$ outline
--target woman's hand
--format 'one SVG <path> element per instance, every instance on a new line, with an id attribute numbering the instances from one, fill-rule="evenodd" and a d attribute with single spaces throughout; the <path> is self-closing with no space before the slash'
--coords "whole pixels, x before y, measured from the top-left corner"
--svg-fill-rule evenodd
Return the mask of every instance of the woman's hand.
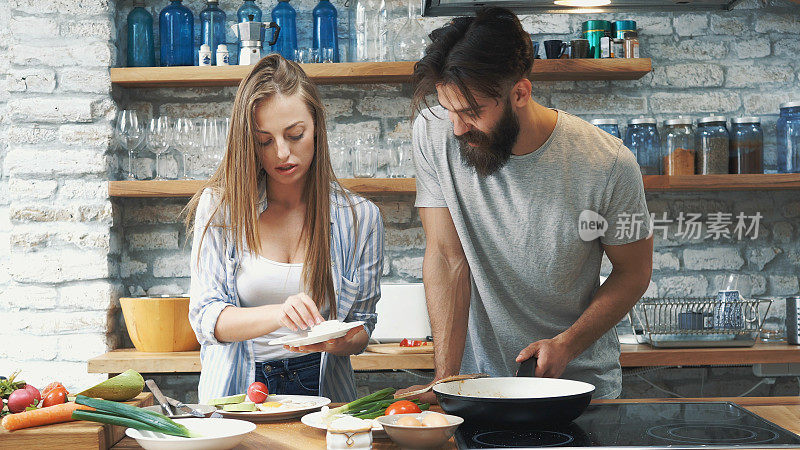
<path id="1" fill-rule="evenodd" d="M 325 352 L 341 356 L 348 355 L 361 351 L 365 346 L 367 342 L 367 334 L 363 326 L 359 326 L 349 330 L 346 335 L 335 339 L 331 339 L 320 343 L 296 347 L 284 345 L 284 349 L 294 352 L 301 353 Z"/>
<path id="2" fill-rule="evenodd" d="M 305 292 L 290 296 L 280 307 L 279 323 L 293 331 L 309 328 L 326 320 L 321 315 L 314 301 Z"/>

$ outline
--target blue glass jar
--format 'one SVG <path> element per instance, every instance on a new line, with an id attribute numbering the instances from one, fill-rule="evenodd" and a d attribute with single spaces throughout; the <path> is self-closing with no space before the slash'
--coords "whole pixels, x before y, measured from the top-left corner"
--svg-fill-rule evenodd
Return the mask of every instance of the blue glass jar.
<path id="1" fill-rule="evenodd" d="M 193 14 L 187 7 L 183 6 L 181 0 L 171 0 L 169 5 L 162 9 L 159 18 L 160 40 L 160 57 L 162 66 L 190 66 L 194 64 L 193 20 Z"/>
<path id="2" fill-rule="evenodd" d="M 696 162 L 695 173 L 704 175 L 711 174 L 727 174 L 729 170 L 729 153 L 730 137 L 726 125 L 726 118 L 721 116 L 709 116 L 698 120 L 696 136 L 697 140 L 696 149 Z"/>
<path id="3" fill-rule="evenodd" d="M 729 154 L 729 173 L 734 174 L 759 174 L 763 173 L 763 133 L 761 125 L 761 119 L 757 117 L 740 117 L 731 119 Z"/>
<path id="4" fill-rule="evenodd" d="M 657 128 L 657 121 L 653 118 L 640 118 L 629 120 L 626 132 L 624 143 L 635 155 L 641 171 L 643 175 L 656 175 L 661 174 L 662 170 L 661 157 L 661 146 L 659 134 Z"/>
<path id="5" fill-rule="evenodd" d="M 800 173 L 800 100 L 786 103 L 780 105 L 780 116 L 777 122 L 777 169 L 778 173 Z"/>
<path id="6" fill-rule="evenodd" d="M 592 119 L 591 123 L 602 130 L 616 137 L 621 139 L 618 120 L 614 119 Z"/>
<path id="7" fill-rule="evenodd" d="M 329 48 L 333 48 L 334 57 L 332 62 L 339 62 L 338 38 L 337 21 L 337 10 L 329 0 L 321 0 L 313 10 L 313 25 L 312 48 L 316 49 Z"/>
<path id="8" fill-rule="evenodd" d="M 285 58 L 291 60 L 295 59 L 295 51 L 297 47 L 296 16 L 296 10 L 289 4 L 289 0 L 280 0 L 276 6 L 272 10 L 271 15 L 272 21 L 276 23 L 280 28 L 277 42 L 272 47 L 273 52 L 279 53 Z"/>
<path id="9" fill-rule="evenodd" d="M 206 8 L 200 12 L 201 30 L 201 44 L 208 44 L 212 51 L 211 58 L 212 64 L 216 66 L 216 50 L 220 44 L 225 44 L 226 40 L 226 15 L 224 11 L 219 8 L 218 0 L 208 0 Z"/>
<path id="10" fill-rule="evenodd" d="M 244 0 L 243 4 L 239 8 L 237 11 L 237 21 L 238 23 L 250 21 L 261 22 L 262 20 L 262 10 L 256 5 L 254 0 Z M 249 17 L 252 16 L 252 19 Z"/>
<path id="11" fill-rule="evenodd" d="M 127 17 L 127 63 L 129 67 L 152 67 L 155 65 L 153 30 L 153 18 L 149 11 L 144 8 L 144 0 L 136 0 L 133 8 Z"/>

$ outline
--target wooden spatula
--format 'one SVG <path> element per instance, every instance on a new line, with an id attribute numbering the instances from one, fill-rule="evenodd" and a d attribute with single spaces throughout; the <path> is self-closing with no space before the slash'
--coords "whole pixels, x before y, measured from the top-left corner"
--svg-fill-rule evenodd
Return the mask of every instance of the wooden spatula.
<path id="1" fill-rule="evenodd" d="M 464 374 L 451 376 L 440 379 L 431 383 L 425 387 L 414 391 L 410 391 L 402 394 L 395 394 L 394 398 L 398 399 L 407 398 L 413 396 L 419 395 L 427 392 L 431 390 L 433 386 L 442 383 L 447 382 L 481 378 L 489 377 L 489 374 L 481 373 L 475 374 Z"/>

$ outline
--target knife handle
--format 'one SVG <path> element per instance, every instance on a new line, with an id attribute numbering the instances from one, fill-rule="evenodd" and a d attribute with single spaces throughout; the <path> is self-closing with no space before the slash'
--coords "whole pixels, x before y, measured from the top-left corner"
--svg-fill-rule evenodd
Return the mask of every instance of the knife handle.
<path id="1" fill-rule="evenodd" d="M 145 383 L 150 391 L 151 391 L 161 407 L 166 412 L 168 416 L 174 416 L 175 413 L 160 390 L 156 384 L 152 379 L 147 379 Z"/>

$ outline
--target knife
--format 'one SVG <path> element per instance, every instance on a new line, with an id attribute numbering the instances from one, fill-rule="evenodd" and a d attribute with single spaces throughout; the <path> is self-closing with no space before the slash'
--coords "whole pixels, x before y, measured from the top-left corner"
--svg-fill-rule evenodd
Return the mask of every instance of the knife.
<path id="1" fill-rule="evenodd" d="M 167 400 L 160 390 L 156 384 L 152 379 L 149 379 L 144 382 L 153 394 L 161 407 L 164 414 L 168 416 L 174 416 L 175 414 Z"/>
<path id="2" fill-rule="evenodd" d="M 195 417 L 204 418 L 205 416 L 204 414 L 196 409 L 192 408 L 181 402 L 175 399 L 169 397 L 165 397 L 169 404 Z"/>

